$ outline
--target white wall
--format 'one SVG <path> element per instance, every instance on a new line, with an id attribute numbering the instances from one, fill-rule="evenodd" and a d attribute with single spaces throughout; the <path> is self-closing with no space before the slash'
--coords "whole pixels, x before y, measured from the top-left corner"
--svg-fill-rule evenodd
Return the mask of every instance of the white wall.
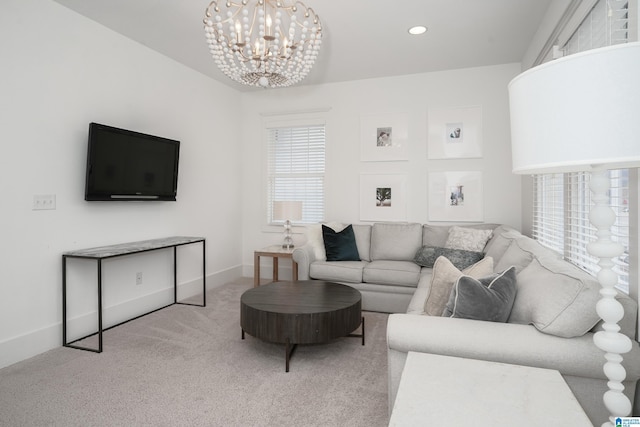
<path id="1" fill-rule="evenodd" d="M 264 113 L 327 109 L 327 219 L 359 223 L 359 179 L 361 173 L 406 173 L 409 179 L 407 221 L 427 222 L 427 181 L 428 171 L 483 170 L 485 221 L 521 226 L 520 178 L 511 174 L 507 83 L 520 71 L 520 64 L 513 64 L 280 90 L 239 93 L 115 33 L 49 0 L 5 0 L 0 7 L 0 143 L 7 154 L 0 156 L 0 179 L 3 185 L 0 260 L 0 368 L 61 344 L 61 254 L 67 250 L 173 235 L 206 236 L 208 284 L 213 285 L 241 273 L 252 276 L 253 250 L 281 240 L 281 230 L 264 228 L 263 142 L 261 128 Z M 182 140 L 178 202 L 89 203 L 83 200 L 87 129 L 91 121 Z M 106 262 L 105 302 L 108 322 L 115 322 L 138 309 L 164 303 L 170 289 L 171 253 L 164 251 Z M 431 160 L 426 159 L 427 112 L 429 108 L 480 105 L 483 110 L 484 155 L 483 159 Z M 410 160 L 405 162 L 360 162 L 360 118 L 362 114 L 406 112 L 409 118 Z M 95 316 L 95 265 L 75 261 L 70 264 L 69 283 L 73 293 L 70 317 L 75 331 L 93 327 L 83 319 Z M 179 281 L 191 290 L 196 289 L 200 272 L 200 248 L 183 248 L 179 260 Z M 32 211 L 32 198 L 38 194 L 56 194 L 58 208 L 53 211 Z M 135 286 L 135 272 L 143 271 L 144 285 Z M 299 234 L 294 237 L 299 244 L 305 239 Z"/>
<path id="2" fill-rule="evenodd" d="M 240 138 L 237 127 L 240 98 L 235 91 L 115 33 L 49 0 L 3 0 L 0 9 L 0 179 L 2 183 L 0 237 L 0 368 L 61 344 L 61 254 L 67 250 L 175 235 L 191 235 L 207 237 L 207 269 L 211 285 L 227 273 L 239 275 L 241 262 L 240 221 Z M 181 140 L 178 202 L 85 202 L 83 198 L 88 124 L 92 121 Z M 164 251 L 106 263 L 105 302 L 113 314 L 110 320 L 115 322 L 132 301 L 149 300 L 151 305 L 162 302 L 171 286 L 170 252 Z M 73 262 L 69 286 L 75 286 L 71 318 L 96 311 L 94 306 L 95 264 Z M 201 248 L 182 248 L 179 259 L 179 283 L 199 282 Z M 32 211 L 32 199 L 36 194 L 56 194 L 57 210 Z M 135 272 L 143 271 L 143 285 L 135 286 Z"/>
<path id="3" fill-rule="evenodd" d="M 242 93 L 243 163 L 242 203 L 243 207 L 243 261 L 246 275 L 250 275 L 254 249 L 280 242 L 282 230 L 276 229 L 276 233 L 265 231 L 263 141 L 261 124 L 265 114 L 322 109 L 331 109 L 325 114 L 327 138 L 326 179 L 326 220 L 360 223 L 359 204 L 359 181 L 361 173 L 406 173 L 408 177 L 408 194 L 407 221 L 427 223 L 427 178 L 430 171 L 478 170 L 483 172 L 484 192 L 484 222 L 506 223 L 520 229 L 521 220 L 520 177 L 511 173 L 510 133 L 507 83 L 520 72 L 520 63 L 497 66 L 457 70 L 351 82 L 246 93 Z M 427 160 L 427 112 L 429 108 L 467 106 L 482 105 L 484 153 L 483 159 Z M 360 118 L 362 114 L 408 112 L 409 122 L 409 162 L 360 162 Z M 294 235 L 296 243 L 304 242 L 304 235 Z"/>

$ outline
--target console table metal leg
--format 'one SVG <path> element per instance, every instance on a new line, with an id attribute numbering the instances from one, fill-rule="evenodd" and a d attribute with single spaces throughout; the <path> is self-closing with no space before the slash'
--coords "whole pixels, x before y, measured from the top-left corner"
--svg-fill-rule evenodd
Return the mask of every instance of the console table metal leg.
<path id="1" fill-rule="evenodd" d="M 203 279 L 203 307 L 206 307 L 206 243 L 204 239 L 202 242 L 202 252 L 203 256 L 202 265 L 203 271 L 202 269 Z"/>
<path id="2" fill-rule="evenodd" d="M 63 337 L 63 346 L 67 347 L 99 353 L 103 352 L 103 326 L 102 303 L 102 264 L 100 259 L 97 260 L 97 294 L 98 308 L 97 312 L 98 320 L 98 328 L 97 332 L 88 335 L 70 342 L 68 342 L 67 325 L 67 256 L 63 255 L 62 262 L 62 288 L 63 292 L 62 295 L 63 305 L 62 309 Z M 98 335 L 98 349 L 76 345 L 75 343 L 83 339 L 96 335 Z"/>
<path id="3" fill-rule="evenodd" d="M 203 283 L 202 288 L 202 304 L 198 303 L 182 302 L 177 300 L 177 288 L 178 284 L 177 273 L 177 246 L 173 246 L 174 270 L 174 304 L 187 305 L 197 306 L 202 307 L 206 307 L 206 245 L 204 239 L 202 242 L 202 279 Z"/>
<path id="4" fill-rule="evenodd" d="M 177 248 L 175 245 L 173 248 L 173 258 L 174 264 L 173 268 L 174 294 L 174 303 L 177 303 Z"/>
<path id="5" fill-rule="evenodd" d="M 67 259 L 65 255 L 62 258 L 62 311 L 63 333 L 63 346 L 67 346 L 67 323 L 66 308 L 67 304 L 66 285 L 66 269 Z"/>
<path id="6" fill-rule="evenodd" d="M 99 342 L 98 351 L 100 354 L 103 350 L 103 326 L 102 303 L 102 260 L 98 259 L 98 304 L 98 328 Z"/>

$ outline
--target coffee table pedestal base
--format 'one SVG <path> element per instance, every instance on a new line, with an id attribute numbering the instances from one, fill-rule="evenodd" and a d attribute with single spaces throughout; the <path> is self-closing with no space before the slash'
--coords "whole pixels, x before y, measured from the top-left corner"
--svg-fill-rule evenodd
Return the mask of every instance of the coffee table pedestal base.
<path id="1" fill-rule="evenodd" d="M 285 342 L 285 372 L 289 373 L 289 369 L 291 357 L 297 347 L 297 343 L 292 343 L 290 339 L 287 338 Z M 365 319 L 363 316 L 361 319 L 361 326 L 362 334 L 354 334 L 352 333 L 345 336 L 347 337 L 352 337 L 361 338 L 361 345 L 364 346 L 365 344 Z M 241 337 L 244 341 L 245 337 L 245 332 L 243 328 Z"/>

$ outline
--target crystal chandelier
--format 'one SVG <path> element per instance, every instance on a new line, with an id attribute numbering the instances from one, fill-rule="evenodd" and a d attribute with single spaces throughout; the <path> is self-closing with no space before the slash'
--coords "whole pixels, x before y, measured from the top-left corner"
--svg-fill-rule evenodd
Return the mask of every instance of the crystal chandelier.
<path id="1" fill-rule="evenodd" d="M 314 64 L 321 45 L 322 27 L 318 15 L 300 1 L 288 0 L 261 0 L 219 1 L 213 0 L 207 8 L 204 23 L 205 33 L 210 52 L 217 65 L 224 74 L 236 81 L 250 86 L 267 87 L 283 87 L 293 85 L 304 79 Z"/>

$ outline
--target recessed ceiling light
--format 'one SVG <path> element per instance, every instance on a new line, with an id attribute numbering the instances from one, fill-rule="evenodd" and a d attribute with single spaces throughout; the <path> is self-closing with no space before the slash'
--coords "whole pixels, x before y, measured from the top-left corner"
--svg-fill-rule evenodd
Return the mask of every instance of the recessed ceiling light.
<path id="1" fill-rule="evenodd" d="M 417 35 L 425 33 L 427 31 L 427 27 L 423 26 L 414 26 L 409 29 L 408 32 L 413 35 Z"/>

